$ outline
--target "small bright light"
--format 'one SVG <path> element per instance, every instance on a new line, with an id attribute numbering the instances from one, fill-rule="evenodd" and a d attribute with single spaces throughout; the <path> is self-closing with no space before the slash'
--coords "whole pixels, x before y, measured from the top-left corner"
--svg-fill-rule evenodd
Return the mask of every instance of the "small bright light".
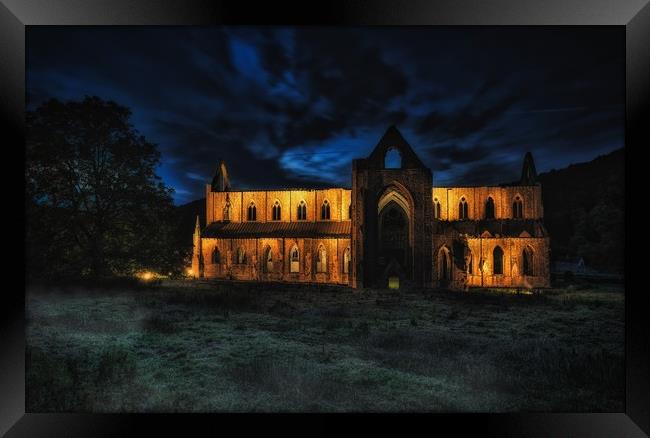
<path id="1" fill-rule="evenodd" d="M 388 285 L 389 289 L 399 289 L 399 277 L 394 276 L 388 278 Z"/>
<path id="2" fill-rule="evenodd" d="M 191 268 L 187 268 L 187 272 L 186 270 L 188 276 L 192 276 L 193 274 L 193 272 Z"/>
<path id="3" fill-rule="evenodd" d="M 149 281 L 155 279 L 157 275 L 153 272 L 149 271 L 144 271 L 139 273 L 138 274 L 137 272 L 136 277 L 144 281 Z"/>

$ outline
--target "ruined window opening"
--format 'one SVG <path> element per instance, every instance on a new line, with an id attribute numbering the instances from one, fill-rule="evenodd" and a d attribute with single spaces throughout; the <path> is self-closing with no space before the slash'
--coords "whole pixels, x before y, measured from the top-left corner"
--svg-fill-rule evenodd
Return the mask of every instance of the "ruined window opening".
<path id="1" fill-rule="evenodd" d="M 504 254 L 502 249 L 498 246 L 493 250 L 493 274 L 498 275 L 503 274 L 503 256 Z"/>
<path id="2" fill-rule="evenodd" d="M 528 276 L 534 276 L 533 267 L 533 253 L 531 249 L 527 247 L 523 250 L 522 259 L 523 271 L 523 275 Z"/>
<path id="3" fill-rule="evenodd" d="M 517 195 L 513 203 L 513 218 L 518 219 L 519 219 L 523 218 L 523 203 L 520 197 L 518 196 Z"/>
<path id="4" fill-rule="evenodd" d="M 318 273 L 326 273 L 327 271 L 327 256 L 325 248 L 322 246 L 320 246 L 317 253 L 317 264 L 316 269 Z"/>
<path id="5" fill-rule="evenodd" d="M 389 148 L 386 152 L 384 162 L 384 169 L 400 169 L 402 166 L 402 159 L 401 154 L 398 149 L 394 148 Z"/>
<path id="6" fill-rule="evenodd" d="M 307 218 L 307 208 L 306 204 L 304 200 L 301 200 L 298 206 L 297 213 L 297 219 L 300 220 L 306 220 Z"/>
<path id="7" fill-rule="evenodd" d="M 436 219 L 440 219 L 441 217 L 441 207 L 440 203 L 437 198 L 434 198 L 434 218 Z"/>
<path id="8" fill-rule="evenodd" d="M 488 219 L 494 219 L 495 217 L 495 207 L 493 199 L 489 196 L 486 202 L 485 213 L 485 218 Z"/>
<path id="9" fill-rule="evenodd" d="M 440 260 L 439 259 L 440 267 L 439 276 L 440 280 L 448 281 L 451 280 L 451 265 L 450 254 L 448 249 L 443 247 L 439 252 L 439 256 Z"/>
<path id="10" fill-rule="evenodd" d="M 328 201 L 324 200 L 322 205 L 321 208 L 321 220 L 329 220 L 330 218 L 330 206 Z"/>
<path id="11" fill-rule="evenodd" d="M 249 221 L 256 221 L 256 207 L 254 203 L 255 202 L 251 202 L 248 208 L 247 219 Z"/>
<path id="12" fill-rule="evenodd" d="M 460 220 L 464 220 L 468 219 L 468 205 L 464 197 L 462 197 L 459 203 L 459 218 Z"/>
<path id="13" fill-rule="evenodd" d="M 350 272 L 350 266 L 351 260 L 350 253 L 350 249 L 349 247 L 345 249 L 343 259 L 343 273 L 345 274 L 349 274 Z"/>
<path id="14" fill-rule="evenodd" d="M 215 247 L 212 253 L 212 264 L 220 264 L 221 262 L 219 249 Z"/>
<path id="15" fill-rule="evenodd" d="M 290 272 L 293 273 L 298 273 L 299 271 L 299 251 L 297 247 L 298 246 L 294 246 L 291 251 L 290 254 Z"/>
<path id="16" fill-rule="evenodd" d="M 279 201 L 275 200 L 272 210 L 272 220 L 277 221 L 281 220 L 281 207 Z"/>
<path id="17" fill-rule="evenodd" d="M 241 247 L 238 248 L 237 257 L 237 264 L 245 264 L 246 262 L 246 255 L 245 250 Z"/>

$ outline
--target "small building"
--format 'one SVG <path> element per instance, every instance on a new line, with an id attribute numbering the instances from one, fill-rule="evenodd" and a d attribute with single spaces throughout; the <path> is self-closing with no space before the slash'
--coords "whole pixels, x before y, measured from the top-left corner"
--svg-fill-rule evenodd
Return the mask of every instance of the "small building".
<path id="1" fill-rule="evenodd" d="M 567 272 L 571 272 L 573 274 L 587 274 L 589 270 L 586 266 L 583 258 L 578 256 L 579 257 L 567 257 L 569 256 L 556 260 L 552 265 L 552 272 L 554 273 L 563 274 Z"/>

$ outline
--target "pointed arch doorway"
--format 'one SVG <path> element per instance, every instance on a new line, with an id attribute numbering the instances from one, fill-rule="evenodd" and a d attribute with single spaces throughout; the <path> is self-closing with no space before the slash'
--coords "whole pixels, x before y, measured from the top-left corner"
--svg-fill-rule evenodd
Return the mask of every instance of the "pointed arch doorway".
<path id="1" fill-rule="evenodd" d="M 378 261 L 384 287 L 397 288 L 412 280 L 412 246 L 411 242 L 412 228 L 409 200 L 397 190 L 387 190 L 378 203 Z"/>

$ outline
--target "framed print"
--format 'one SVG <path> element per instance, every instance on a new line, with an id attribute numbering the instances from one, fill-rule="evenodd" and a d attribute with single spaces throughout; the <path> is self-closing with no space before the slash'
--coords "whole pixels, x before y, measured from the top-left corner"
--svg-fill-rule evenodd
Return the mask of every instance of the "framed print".
<path id="1" fill-rule="evenodd" d="M 7 144 L 21 151 L 24 166 L 7 165 L 7 193 L 18 194 L 15 181 L 24 181 L 22 217 L 22 285 L 7 288 L 3 320 L 0 431 L 8 436 L 121 436 L 159 428 L 250 426 L 335 414 L 385 428 L 396 418 L 500 436 L 645 436 L 648 432 L 648 330 L 643 289 L 630 283 L 637 258 L 631 244 L 631 158 L 647 141 L 648 127 L 641 115 L 647 106 L 650 9 L 644 2 L 493 2 L 477 5 L 470 2 L 333 2 L 307 6 L 221 2 L 5 2 L 0 7 L 3 62 L 2 108 Z M 233 414 L 258 415 L 260 422 L 247 422 Z"/>

